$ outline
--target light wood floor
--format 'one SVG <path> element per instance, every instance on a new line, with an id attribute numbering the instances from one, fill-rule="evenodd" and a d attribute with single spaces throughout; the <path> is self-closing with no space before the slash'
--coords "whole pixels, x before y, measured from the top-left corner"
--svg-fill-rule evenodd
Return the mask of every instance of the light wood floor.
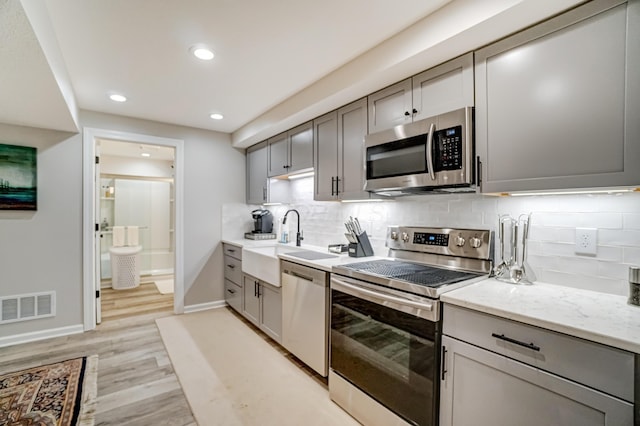
<path id="1" fill-rule="evenodd" d="M 102 320 L 105 321 L 124 318 L 132 316 L 156 312 L 173 312 L 174 294 L 161 294 L 157 289 L 153 281 L 154 278 L 149 277 L 143 279 L 139 287 L 131 289 L 115 290 L 111 288 L 101 288 L 102 310 Z"/>
<path id="2" fill-rule="evenodd" d="M 94 330 L 79 334 L 8 347 L 0 349 L 0 373 L 20 370 L 32 366 L 52 363 L 67 359 L 94 354 L 99 354 L 98 395 L 96 425 L 143 426 L 156 425 L 179 426 L 196 424 L 189 406 L 171 364 L 155 323 L 156 318 L 173 315 L 170 310 L 118 319 L 106 320 Z"/>

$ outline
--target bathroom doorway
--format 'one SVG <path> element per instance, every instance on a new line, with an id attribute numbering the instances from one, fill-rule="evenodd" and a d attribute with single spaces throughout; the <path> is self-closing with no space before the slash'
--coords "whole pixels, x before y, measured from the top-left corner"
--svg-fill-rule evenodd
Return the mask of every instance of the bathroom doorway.
<path id="1" fill-rule="evenodd" d="M 175 242 L 174 233 L 175 214 L 174 203 L 174 192 L 175 148 L 169 147 L 103 139 L 97 139 L 96 146 L 99 157 L 99 184 L 97 201 L 100 221 L 100 259 L 95 265 L 99 270 L 101 295 L 98 322 L 130 316 L 162 311 L 173 311 Z M 140 282 L 135 284 L 125 274 L 117 272 L 119 268 L 131 269 L 130 261 L 135 260 L 135 275 Z M 122 237 L 125 231 L 136 241 L 125 241 Z M 122 251 L 136 251 L 135 255 L 121 256 Z M 122 234 L 119 238 L 113 234 L 119 227 Z"/>
<path id="2" fill-rule="evenodd" d="M 176 313 L 183 313 L 182 174 L 183 141 L 179 140 L 105 130 L 84 128 L 84 224 L 83 239 L 85 248 L 83 257 L 84 273 L 84 330 L 91 330 L 101 321 L 103 304 L 109 311 L 108 318 L 126 317 L 129 310 L 132 314 L 168 309 Z M 139 283 L 127 283 L 118 272 L 124 258 L 127 264 L 135 260 L 135 276 L 140 278 Z M 124 257 L 119 255 L 124 251 L 133 251 Z M 122 240 L 123 231 L 127 238 Z"/>

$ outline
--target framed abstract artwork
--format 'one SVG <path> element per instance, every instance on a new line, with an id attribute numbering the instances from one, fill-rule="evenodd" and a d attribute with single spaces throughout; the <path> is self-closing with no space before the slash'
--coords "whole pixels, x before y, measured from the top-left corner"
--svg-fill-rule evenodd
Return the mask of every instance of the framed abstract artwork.
<path id="1" fill-rule="evenodd" d="M 12 145 L 0 144 L 0 210 L 37 210 L 37 148 Z"/>

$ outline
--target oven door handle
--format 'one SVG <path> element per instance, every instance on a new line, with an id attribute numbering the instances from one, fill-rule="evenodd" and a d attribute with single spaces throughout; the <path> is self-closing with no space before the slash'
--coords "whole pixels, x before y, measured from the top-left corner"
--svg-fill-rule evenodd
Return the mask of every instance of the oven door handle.
<path id="1" fill-rule="evenodd" d="M 433 311 L 433 303 L 418 302 L 381 293 L 350 284 L 336 278 L 332 278 L 331 285 L 333 289 L 373 302 L 384 306 L 387 305 L 397 305 L 409 307 L 420 310 Z"/>

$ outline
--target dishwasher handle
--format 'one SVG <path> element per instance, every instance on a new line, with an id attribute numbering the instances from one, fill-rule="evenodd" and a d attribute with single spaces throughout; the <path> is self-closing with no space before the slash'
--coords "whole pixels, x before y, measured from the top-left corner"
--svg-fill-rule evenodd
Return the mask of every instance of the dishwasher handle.
<path id="1" fill-rule="evenodd" d="M 287 261 L 282 261 L 281 268 L 283 279 L 285 275 L 291 276 L 295 279 L 299 279 L 318 285 L 328 287 L 328 273 L 324 271 Z"/>
<path id="2" fill-rule="evenodd" d="M 310 282 L 313 282 L 314 280 L 312 277 L 306 276 L 295 271 L 289 270 L 284 270 L 284 273 Z"/>

